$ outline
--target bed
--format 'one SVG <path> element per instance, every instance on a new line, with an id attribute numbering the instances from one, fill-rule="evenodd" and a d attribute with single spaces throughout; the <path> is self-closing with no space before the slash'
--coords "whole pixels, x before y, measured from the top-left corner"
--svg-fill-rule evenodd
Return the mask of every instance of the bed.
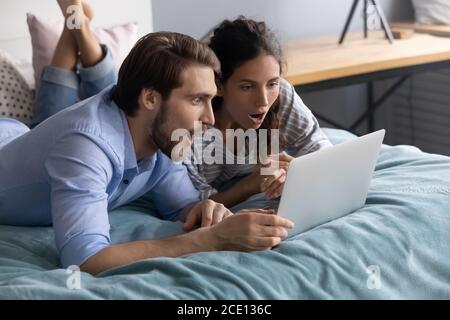
<path id="1" fill-rule="evenodd" d="M 140 261 L 102 273 L 96 277 L 73 270 L 60 269 L 52 227 L 36 227 L 32 228 L 0 226 L 0 299 L 417 299 L 450 299 L 450 157 L 427 154 L 414 147 L 383 145 L 365 206 L 352 214 L 325 224 L 286 241 L 273 250 L 249 253 L 232 252 L 228 251 L 192 254 L 177 258 L 157 258 Z M 112 242 L 116 243 L 135 240 L 164 237 L 182 233 L 181 223 L 160 220 L 147 199 L 143 198 L 129 205 L 110 212 Z M 31 61 L 29 39 L 26 35 L 25 12 L 35 9 L 36 13 L 59 14 L 53 0 L 39 1 L 39 6 L 30 0 L 0 2 L 0 11 L 9 13 L 3 21 L 13 28 L 0 28 L 0 48 L 8 51 L 15 57 Z M 94 0 L 94 8 L 99 11 L 107 4 L 110 13 L 102 24 L 116 23 L 120 17 L 130 14 L 151 29 L 150 1 L 134 0 L 136 5 L 124 7 L 118 1 Z M 334 144 L 355 138 L 351 133 L 326 128 L 326 133 Z M 13 23 L 22 19 L 25 25 Z"/>
<path id="2" fill-rule="evenodd" d="M 7 299 L 450 299 L 450 157 L 424 153 L 415 147 L 383 145 L 380 154 L 365 206 L 349 215 L 322 225 L 286 241 L 273 250 L 248 253 L 226 251 L 192 254 L 176 258 L 156 258 L 144 260 L 110 270 L 95 277 L 85 273 L 77 274 L 79 286 L 70 286 L 75 273 L 58 267 L 58 258 L 54 242 L 52 229 L 43 227 L 31 228 L 0 226 L 0 298 Z M 182 232 L 180 223 L 159 220 L 145 198 L 110 212 L 112 242 L 119 242 L 176 235 Z M 356 137 L 345 131 L 325 128 L 326 133 L 334 144 Z"/>

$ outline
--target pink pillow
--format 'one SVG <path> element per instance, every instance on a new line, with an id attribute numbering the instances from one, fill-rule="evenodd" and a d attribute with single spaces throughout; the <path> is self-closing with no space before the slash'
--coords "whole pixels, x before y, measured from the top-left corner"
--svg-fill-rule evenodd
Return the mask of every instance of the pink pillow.
<path id="1" fill-rule="evenodd" d="M 29 13 L 27 15 L 27 21 L 31 37 L 32 45 L 34 75 L 36 82 L 36 87 L 38 87 L 40 77 L 44 67 L 50 64 L 65 21 L 61 18 L 56 20 L 39 17 Z M 138 22 L 130 22 L 123 24 L 117 25 L 106 28 L 94 28 L 94 33 L 101 44 L 107 45 L 110 50 L 116 67 L 118 71 L 123 61 L 137 40 Z"/>

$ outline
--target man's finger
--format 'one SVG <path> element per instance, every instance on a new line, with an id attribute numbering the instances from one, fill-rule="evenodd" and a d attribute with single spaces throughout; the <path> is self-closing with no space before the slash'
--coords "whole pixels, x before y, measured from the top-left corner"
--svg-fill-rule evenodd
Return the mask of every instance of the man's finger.
<path id="1" fill-rule="evenodd" d="M 243 209 L 239 211 L 235 214 L 250 213 L 254 213 L 269 214 L 273 214 L 276 212 L 272 209 Z"/>
<path id="2" fill-rule="evenodd" d="M 218 223 L 225 218 L 226 214 L 229 210 L 224 206 L 221 204 L 217 204 L 214 209 L 212 221 L 212 225 L 214 225 Z"/>
<path id="3" fill-rule="evenodd" d="M 254 247 L 255 245 L 256 249 L 262 250 L 269 249 L 277 245 L 281 242 L 281 238 L 279 237 L 257 237 L 254 242 Z"/>
<path id="4" fill-rule="evenodd" d="M 213 220 L 213 216 L 215 204 L 215 202 L 209 201 L 208 201 L 203 205 L 202 210 L 202 218 L 201 227 L 206 227 L 211 225 Z"/>
<path id="5" fill-rule="evenodd" d="M 184 230 L 188 231 L 194 228 L 195 225 L 197 224 L 198 216 L 197 212 L 189 214 L 187 218 L 185 223 L 183 225 Z"/>
<path id="6" fill-rule="evenodd" d="M 276 226 L 288 228 L 290 229 L 294 227 L 294 223 L 290 220 L 277 215 L 271 214 L 273 215 L 267 214 L 256 214 L 255 217 L 256 222 L 261 225 L 272 226 Z"/>
<path id="7" fill-rule="evenodd" d="M 268 237 L 277 237 L 284 238 L 288 236 L 288 233 L 286 229 L 282 227 L 266 226 L 258 226 L 258 228 L 257 228 L 259 236 Z"/>

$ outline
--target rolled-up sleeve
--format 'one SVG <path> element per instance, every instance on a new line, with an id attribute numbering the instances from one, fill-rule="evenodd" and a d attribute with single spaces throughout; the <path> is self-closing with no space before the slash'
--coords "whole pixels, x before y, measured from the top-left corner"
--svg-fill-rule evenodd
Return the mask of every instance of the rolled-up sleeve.
<path id="1" fill-rule="evenodd" d="M 331 146 L 333 146 L 321 129 L 317 120 L 296 92 L 293 86 L 283 79 L 281 84 L 280 97 L 280 128 L 285 135 L 287 147 L 287 152 L 292 156 L 296 157 Z"/>
<path id="2" fill-rule="evenodd" d="M 71 265 L 81 266 L 87 259 L 106 247 L 110 244 L 108 212 L 108 196 L 106 192 L 107 185 L 111 179 L 113 171 L 112 163 L 99 144 L 87 136 L 80 134 L 71 134 L 58 140 L 51 150 L 45 163 L 45 167 L 51 187 L 51 207 L 56 244 L 59 252 L 62 266 L 67 267 Z"/>

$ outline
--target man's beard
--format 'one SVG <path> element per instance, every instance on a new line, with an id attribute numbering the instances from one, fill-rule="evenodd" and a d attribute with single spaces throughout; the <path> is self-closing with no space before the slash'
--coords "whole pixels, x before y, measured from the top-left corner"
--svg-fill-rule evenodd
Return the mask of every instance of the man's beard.
<path id="1" fill-rule="evenodd" d="M 170 158 L 171 156 L 171 152 L 176 143 L 177 142 L 171 141 L 171 131 L 168 127 L 167 106 L 162 104 L 155 118 L 153 125 L 153 127 L 150 132 L 154 143 L 162 152 Z"/>
<path id="2" fill-rule="evenodd" d="M 187 143 L 180 144 L 181 140 L 176 141 L 172 141 L 172 132 L 175 130 L 169 126 L 167 107 L 165 104 L 162 104 L 156 116 L 153 124 L 153 128 L 150 130 L 153 142 L 163 153 L 174 161 L 178 161 L 182 160 L 185 156 L 185 151 L 190 149 L 190 144 L 185 144 Z M 179 146 L 183 146 L 181 150 L 180 150 Z M 176 151 L 174 156 L 173 151 Z M 184 140 L 185 142 L 188 140 Z"/>

